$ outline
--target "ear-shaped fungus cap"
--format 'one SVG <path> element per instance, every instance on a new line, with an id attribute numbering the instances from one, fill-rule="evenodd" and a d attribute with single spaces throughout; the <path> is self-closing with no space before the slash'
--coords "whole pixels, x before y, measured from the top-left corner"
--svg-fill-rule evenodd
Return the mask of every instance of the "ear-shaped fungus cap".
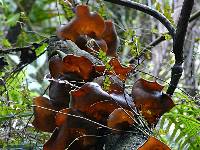
<path id="1" fill-rule="evenodd" d="M 34 117 L 35 117 L 32 123 L 36 129 L 40 130 L 41 131 L 48 132 L 52 132 L 55 128 L 56 127 L 55 122 L 55 114 L 54 110 L 55 110 L 54 106 L 52 105 L 50 100 L 44 97 L 41 96 L 39 97 L 34 98 L 33 103 L 35 105 L 34 110 Z"/>
<path id="2" fill-rule="evenodd" d="M 153 82 L 147 81 L 143 79 L 138 79 L 133 86 L 132 91 L 133 100 L 137 108 L 141 111 L 143 116 L 147 119 L 147 122 L 151 125 L 153 125 L 157 123 L 159 118 L 166 112 L 170 110 L 170 109 L 174 107 L 174 104 L 172 100 L 168 95 L 161 92 L 163 88 L 164 87 L 160 85 L 156 82 Z"/>
<path id="3" fill-rule="evenodd" d="M 112 21 L 108 20 L 106 21 L 105 22 L 105 30 L 102 37 L 106 42 L 108 47 L 107 55 L 110 56 L 116 57 L 117 54 L 116 54 L 118 46 L 119 46 L 119 42 L 116 30 L 114 25 Z"/>
<path id="4" fill-rule="evenodd" d="M 64 75 L 69 74 L 71 75 L 69 76 L 78 76 L 83 80 L 88 80 L 90 77 L 93 70 L 93 64 L 90 60 L 83 56 L 77 56 L 69 54 L 63 58 L 63 60 L 57 56 L 52 57 L 49 62 L 49 67 L 50 73 L 53 78 L 57 78 Z M 75 78 L 76 77 L 67 77 L 69 78 L 68 80 Z"/>
<path id="5" fill-rule="evenodd" d="M 150 136 L 152 137 L 149 137 L 147 141 L 140 147 L 139 146 L 138 150 L 170 150 L 170 148 L 165 144 L 160 141 L 154 137 Z"/>
<path id="6" fill-rule="evenodd" d="M 108 92 L 104 91 L 101 86 L 102 85 L 105 78 L 106 77 L 100 77 L 96 79 L 95 78 L 94 82 L 89 82 L 85 84 L 79 89 L 71 92 L 72 99 L 71 100 L 70 105 L 71 107 L 87 114 L 89 117 L 101 122 L 101 123 L 105 123 L 109 114 L 117 108 L 121 106 L 125 108 L 129 109 L 128 102 L 131 106 L 131 99 L 128 94 L 124 94 L 124 90 L 122 84 L 117 77 L 113 77 L 112 81 L 111 79 L 111 84 L 109 88 Z"/>
<path id="7" fill-rule="evenodd" d="M 56 123 L 57 128 L 56 129 L 49 140 L 44 144 L 44 150 L 64 150 L 65 148 L 69 148 L 70 150 L 74 150 L 76 149 L 81 150 L 85 150 L 89 149 L 94 146 L 96 142 L 96 138 L 94 137 L 88 137 L 85 135 L 91 135 L 91 134 L 95 135 L 96 133 L 97 126 L 94 124 L 88 121 L 83 119 L 83 117 L 85 117 L 82 113 L 78 112 L 75 110 L 68 108 L 69 109 L 64 109 L 58 112 L 55 117 Z M 78 141 L 74 139 L 79 138 Z M 77 117 L 72 117 L 75 116 Z"/>
<path id="8" fill-rule="evenodd" d="M 71 41 L 75 42 L 79 35 L 87 35 L 93 38 L 100 38 L 102 35 L 105 29 L 105 24 L 103 18 L 95 12 L 90 14 L 88 6 L 84 5 L 78 5 L 76 8 L 76 17 L 73 19 L 66 25 L 58 29 L 57 34 L 57 36 L 61 39 L 73 40 Z"/>
<path id="9" fill-rule="evenodd" d="M 132 112 L 126 109 L 118 108 L 119 109 L 115 109 L 109 116 L 107 122 L 107 126 L 109 126 L 111 128 L 121 130 L 125 130 L 130 127 L 134 124 L 134 116 Z"/>

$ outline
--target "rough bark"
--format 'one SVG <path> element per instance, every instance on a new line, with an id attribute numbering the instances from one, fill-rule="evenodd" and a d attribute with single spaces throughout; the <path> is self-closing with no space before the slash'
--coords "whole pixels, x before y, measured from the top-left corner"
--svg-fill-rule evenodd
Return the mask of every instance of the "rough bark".
<path id="1" fill-rule="evenodd" d="M 105 150 L 135 150 L 139 148 L 137 147 L 139 147 L 146 141 L 146 137 L 142 134 L 141 135 L 138 131 L 137 133 L 126 133 L 119 135 L 114 135 L 106 138 L 107 141 L 105 145 Z"/>

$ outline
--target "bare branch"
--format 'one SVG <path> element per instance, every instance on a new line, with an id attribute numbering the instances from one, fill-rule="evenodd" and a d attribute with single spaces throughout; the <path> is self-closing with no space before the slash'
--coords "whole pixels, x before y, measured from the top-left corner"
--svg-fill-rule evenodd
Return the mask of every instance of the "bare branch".
<path id="1" fill-rule="evenodd" d="M 143 49 L 141 54 L 139 56 L 138 55 L 136 59 L 135 57 L 130 58 L 129 63 L 134 63 L 135 60 L 141 58 L 145 53 L 145 52 L 149 50 L 153 47 L 154 47 L 160 43 L 166 40 L 164 35 L 162 36 L 161 36 L 157 38 L 153 41 L 147 46 Z"/>
<path id="2" fill-rule="evenodd" d="M 198 18 L 199 16 L 200 18 L 200 10 L 191 15 L 189 22 L 191 22 Z"/>
<path id="3" fill-rule="evenodd" d="M 194 4 L 194 0 L 184 0 L 180 16 L 178 22 L 176 32 L 174 39 L 173 48 L 173 52 L 175 55 L 175 63 L 173 67 L 172 66 L 172 70 L 171 77 L 170 86 L 168 87 L 167 94 L 172 95 L 173 95 L 174 92 L 176 88 L 183 71 L 182 65 L 183 61 L 183 48 L 188 25 L 189 24 L 190 16 Z"/>
<path id="4" fill-rule="evenodd" d="M 131 1 L 123 0 L 103 0 L 109 2 L 123 6 L 124 6 L 143 12 L 152 16 L 158 20 L 168 29 L 169 33 L 173 38 L 175 34 L 175 29 L 170 22 L 163 14 L 156 10 L 151 8 L 151 7 L 135 2 Z"/>
<path id="5" fill-rule="evenodd" d="M 142 54 L 137 57 L 139 58 L 143 55 L 144 55 L 146 51 L 151 49 L 152 48 L 156 46 L 162 42 L 166 40 L 164 35 L 161 36 L 157 38 L 144 48 Z M 190 23 L 195 20 L 199 17 L 200 17 L 200 11 L 198 11 L 196 12 L 190 16 L 189 23 Z M 133 63 L 137 58 L 133 57 L 129 60 L 129 63 Z M 169 34 L 168 32 L 167 34 Z"/>

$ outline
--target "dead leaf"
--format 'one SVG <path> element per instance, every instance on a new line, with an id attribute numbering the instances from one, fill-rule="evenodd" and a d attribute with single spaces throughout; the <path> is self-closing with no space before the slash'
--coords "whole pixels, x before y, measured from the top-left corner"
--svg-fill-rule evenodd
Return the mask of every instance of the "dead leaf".
<path id="1" fill-rule="evenodd" d="M 121 80 L 125 81 L 127 77 L 128 73 L 131 73 L 129 72 L 133 71 L 133 66 L 130 66 L 126 67 L 122 66 L 117 58 L 113 58 L 109 61 L 109 65 L 113 68 L 110 70 L 106 70 L 106 67 L 105 66 L 101 66 L 99 65 L 95 66 L 96 73 L 97 72 L 98 72 L 102 74 L 102 75 L 106 73 L 110 75 L 117 75 Z"/>
<path id="2" fill-rule="evenodd" d="M 112 58 L 109 63 L 112 67 L 113 65 L 113 69 L 120 79 L 125 81 L 128 74 L 129 73 L 132 71 L 133 71 L 133 67 L 131 66 L 126 67 L 122 66 L 117 58 Z"/>

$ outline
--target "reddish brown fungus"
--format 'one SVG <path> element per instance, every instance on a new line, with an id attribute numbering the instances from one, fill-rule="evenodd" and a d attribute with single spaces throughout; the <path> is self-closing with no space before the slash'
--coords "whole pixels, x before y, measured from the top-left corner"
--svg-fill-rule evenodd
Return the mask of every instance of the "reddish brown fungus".
<path id="1" fill-rule="evenodd" d="M 41 131 L 48 132 L 52 132 L 55 128 L 55 113 L 54 111 L 55 109 L 52 104 L 47 98 L 41 96 L 39 97 L 34 98 L 33 103 L 35 105 L 34 110 L 34 117 L 35 117 L 32 123 L 36 129 L 37 129 Z"/>
<path id="2" fill-rule="evenodd" d="M 127 94 L 124 94 L 124 90 L 118 78 L 113 77 L 110 88 L 107 92 L 102 89 L 101 85 L 103 84 L 104 78 L 105 77 L 100 77 L 96 79 L 95 78 L 94 82 L 89 82 L 85 84 L 79 89 L 71 92 L 72 98 L 71 103 L 71 107 L 85 113 L 90 117 L 102 122 L 105 123 L 106 120 L 109 114 L 115 109 L 121 107 L 119 106 L 125 107 L 128 109 L 129 107 L 127 103 L 131 104 L 132 106 L 130 98 Z"/>
<path id="3" fill-rule="evenodd" d="M 78 5 L 76 8 L 76 15 L 69 23 L 62 27 L 58 29 L 57 34 L 60 39 L 64 39 L 71 40 L 75 42 L 79 35 L 87 35 L 93 38 L 100 38 L 105 29 L 105 24 L 103 18 L 95 12 L 91 13 L 90 14 L 88 6 L 84 5 Z"/>
<path id="4" fill-rule="evenodd" d="M 132 70 L 133 72 L 133 67 L 132 66 L 126 67 L 124 67 L 122 66 L 117 58 L 114 58 L 110 60 L 109 64 L 112 66 L 113 66 L 113 68 L 114 72 L 118 75 L 121 80 L 126 80 L 126 78 L 129 72 L 130 73 Z"/>
<path id="5" fill-rule="evenodd" d="M 154 137 L 149 137 L 149 139 L 139 148 L 137 149 L 140 150 L 170 150 L 170 148 L 165 144 L 160 141 Z"/>
<path id="6" fill-rule="evenodd" d="M 55 150 L 53 149 L 64 150 L 65 148 L 69 148 L 71 150 L 77 149 L 84 150 L 90 149 L 90 148 L 95 146 L 96 142 L 96 138 L 94 137 L 88 137 L 84 135 L 91 135 L 91 134 L 95 135 L 96 133 L 97 126 L 94 124 L 88 121 L 83 119 L 84 115 L 80 113 L 75 110 L 69 108 L 60 111 L 57 113 L 55 118 L 56 120 L 56 124 L 57 128 L 56 129 L 49 140 L 44 144 L 44 149 L 47 150 Z M 74 139 L 79 138 L 78 141 Z"/>
<path id="7" fill-rule="evenodd" d="M 100 50 L 104 50 L 102 51 L 107 52 L 107 45 L 105 41 L 106 40 L 101 39 L 91 38 L 87 36 L 83 35 L 79 35 L 81 36 L 78 36 L 75 42 L 80 49 L 81 47 L 81 49 L 91 53 L 95 53 L 99 51 Z"/>
<path id="8" fill-rule="evenodd" d="M 64 73 L 75 73 L 79 75 L 84 80 L 88 80 L 93 69 L 93 65 L 91 61 L 85 57 L 81 56 L 67 55 L 67 56 L 63 58 L 64 68 Z"/>
<path id="9" fill-rule="evenodd" d="M 62 59 L 58 56 L 54 56 L 50 58 L 49 63 L 49 69 L 50 73 L 53 78 L 57 78 L 62 75 L 63 75 L 64 70 L 63 66 L 64 66 Z"/>
<path id="10" fill-rule="evenodd" d="M 125 81 L 128 75 L 128 72 L 129 74 L 132 70 L 133 72 L 133 67 L 131 66 L 126 67 L 122 66 L 117 58 L 113 58 L 109 61 L 109 65 L 113 68 L 110 70 L 106 70 L 106 67 L 104 66 L 99 66 L 101 65 L 97 66 L 99 65 L 95 66 L 96 73 L 97 72 L 98 72 L 102 74 L 106 72 L 108 74 L 113 75 L 117 75 L 121 80 Z"/>
<path id="11" fill-rule="evenodd" d="M 118 108 L 119 109 L 115 109 L 109 116 L 107 121 L 107 125 L 111 128 L 119 130 L 125 130 L 132 126 L 134 123 L 134 116 L 132 112 L 131 111 L 126 109 Z"/>
<path id="12" fill-rule="evenodd" d="M 119 42 L 116 30 L 114 25 L 112 21 L 108 20 L 106 21 L 105 22 L 105 30 L 102 37 L 106 42 L 108 47 L 107 55 L 110 56 L 116 57 L 117 54 L 116 53 L 119 43 L 117 42 Z"/>
<path id="13" fill-rule="evenodd" d="M 147 119 L 147 122 L 151 125 L 156 124 L 158 120 L 164 113 L 168 111 L 173 107 L 174 107 L 174 104 L 171 98 L 167 95 L 161 92 L 163 88 L 164 87 L 160 85 L 156 82 L 153 82 L 147 81 L 143 79 L 139 79 L 134 85 L 132 90 L 132 94 L 136 107 L 141 111 L 143 116 Z"/>

